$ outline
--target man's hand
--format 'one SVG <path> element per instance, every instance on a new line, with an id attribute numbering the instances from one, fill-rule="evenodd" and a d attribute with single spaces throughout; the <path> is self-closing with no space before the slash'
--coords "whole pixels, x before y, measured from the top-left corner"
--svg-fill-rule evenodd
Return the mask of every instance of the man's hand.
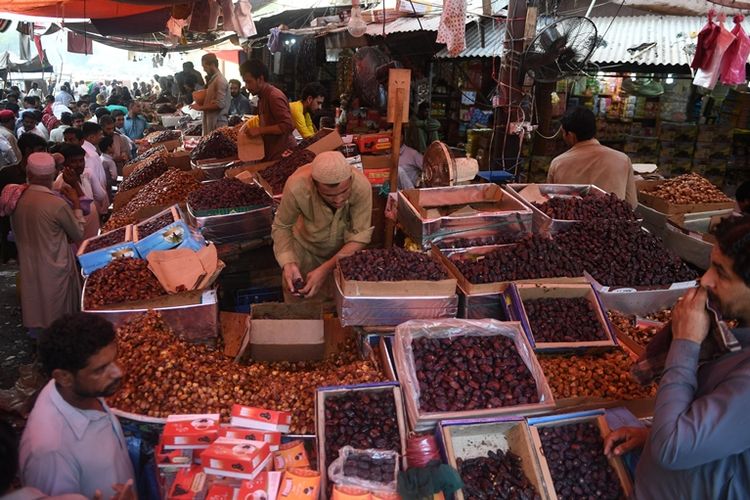
<path id="1" fill-rule="evenodd" d="M 298 279 L 302 280 L 302 276 L 297 263 L 289 263 L 284 265 L 283 272 L 283 280 L 289 291 L 294 294 L 298 294 L 298 291 L 294 287 L 294 281 Z"/>
<path id="2" fill-rule="evenodd" d="M 708 296 L 707 292 L 705 288 L 699 287 L 687 291 L 677 302 L 672 310 L 672 328 L 673 338 L 687 340 L 700 344 L 704 341 L 709 332 L 710 326 L 710 319 L 706 307 Z"/>
<path id="3" fill-rule="evenodd" d="M 75 189 L 68 185 L 62 185 L 60 192 L 70 200 L 73 204 L 75 208 L 80 208 L 80 201 L 79 196 Z"/>
<path id="4" fill-rule="evenodd" d="M 133 480 L 129 479 L 125 484 L 113 484 L 112 488 L 116 494 L 110 497 L 110 500 L 136 500 L 137 497 L 133 489 Z M 104 500 L 104 496 L 101 490 L 96 489 L 93 500 Z"/>
<path id="5" fill-rule="evenodd" d="M 319 292 L 326 280 L 330 272 L 322 265 L 311 271 L 307 275 L 305 281 L 305 287 L 300 290 L 299 292 L 306 297 L 310 297 L 314 296 Z"/>
<path id="6" fill-rule="evenodd" d="M 623 427 L 612 432 L 604 438 L 604 454 L 610 457 L 621 455 L 637 448 L 642 448 L 649 434 L 648 428 L 634 427 Z"/>

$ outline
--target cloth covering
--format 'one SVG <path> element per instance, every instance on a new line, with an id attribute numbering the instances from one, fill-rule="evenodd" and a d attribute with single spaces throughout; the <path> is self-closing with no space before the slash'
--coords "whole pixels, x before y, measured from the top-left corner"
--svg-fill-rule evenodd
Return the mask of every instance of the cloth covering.
<path id="1" fill-rule="evenodd" d="M 437 43 L 445 43 L 451 56 L 456 56 L 465 49 L 466 0 L 443 0 L 443 12 L 441 17 L 436 40 Z"/>

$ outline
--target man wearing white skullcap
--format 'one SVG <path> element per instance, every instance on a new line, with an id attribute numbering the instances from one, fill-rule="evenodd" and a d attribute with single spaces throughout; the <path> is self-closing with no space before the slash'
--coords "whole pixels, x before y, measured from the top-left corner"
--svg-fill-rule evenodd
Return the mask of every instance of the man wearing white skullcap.
<path id="1" fill-rule="evenodd" d="M 69 186 L 64 186 L 60 191 L 72 202 L 73 208 L 51 188 L 58 173 L 55 158 L 47 153 L 33 153 L 28 157 L 26 167 L 28 187 L 21 196 L 11 216 L 11 225 L 17 242 L 20 268 L 22 313 L 24 326 L 33 332 L 47 327 L 58 317 L 78 310 L 81 290 L 79 276 L 71 243 L 82 240 L 84 229 L 84 217 L 80 208 L 79 193 Z"/>
<path id="2" fill-rule="evenodd" d="M 329 298 L 332 271 L 338 258 L 349 255 L 365 247 L 370 242 L 373 230 L 371 223 L 372 201 L 372 187 L 364 175 L 348 164 L 340 152 L 325 152 L 319 154 L 311 163 L 300 168 L 287 180 L 279 207 L 276 213 L 272 228 L 275 258 L 283 270 L 282 283 L 286 299 L 291 301 L 293 296 Z"/>

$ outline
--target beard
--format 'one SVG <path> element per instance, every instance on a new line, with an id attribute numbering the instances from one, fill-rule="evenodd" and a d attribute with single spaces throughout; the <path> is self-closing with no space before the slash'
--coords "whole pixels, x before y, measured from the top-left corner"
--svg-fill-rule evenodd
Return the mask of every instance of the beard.
<path id="1" fill-rule="evenodd" d="M 74 393 L 81 398 L 104 398 L 109 397 L 115 394 L 119 388 L 122 382 L 122 378 L 118 378 L 110 384 L 100 391 L 90 391 L 82 388 L 76 383 L 73 388 Z"/>

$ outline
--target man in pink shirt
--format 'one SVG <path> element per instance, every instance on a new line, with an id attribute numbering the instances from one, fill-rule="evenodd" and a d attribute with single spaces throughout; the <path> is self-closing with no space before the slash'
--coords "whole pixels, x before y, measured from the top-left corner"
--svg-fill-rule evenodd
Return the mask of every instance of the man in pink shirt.
<path id="1" fill-rule="evenodd" d="M 592 111 L 583 107 L 577 107 L 568 111 L 561 121 L 561 131 L 563 139 L 570 149 L 552 160 L 548 173 L 547 182 L 554 184 L 592 184 L 607 192 L 613 193 L 630 204 L 634 209 L 637 205 L 637 195 L 631 161 L 626 154 L 602 145 L 595 139 L 596 131 L 596 120 Z"/>

